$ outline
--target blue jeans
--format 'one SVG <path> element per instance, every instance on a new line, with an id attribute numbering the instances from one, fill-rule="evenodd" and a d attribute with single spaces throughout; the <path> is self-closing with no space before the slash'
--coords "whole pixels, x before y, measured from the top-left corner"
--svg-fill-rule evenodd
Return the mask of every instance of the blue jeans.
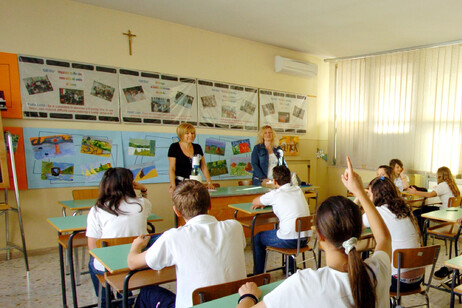
<path id="1" fill-rule="evenodd" d="M 297 248 L 297 239 L 289 239 L 291 240 L 279 239 L 277 236 L 277 230 L 261 231 L 254 238 L 254 242 L 253 249 L 255 262 L 254 267 L 254 274 L 260 274 L 264 272 L 264 265 L 266 253 L 266 247 L 269 246 L 281 248 L 287 248 L 292 249 Z M 295 264 L 293 259 L 289 257 L 289 271 L 294 273 Z M 300 247 L 306 246 L 307 242 L 306 238 L 301 239 Z"/>
<path id="2" fill-rule="evenodd" d="M 154 285 L 152 286 L 148 286 L 141 289 L 135 304 L 135 308 L 175 308 L 176 295 L 170 291 L 164 288 Z"/>

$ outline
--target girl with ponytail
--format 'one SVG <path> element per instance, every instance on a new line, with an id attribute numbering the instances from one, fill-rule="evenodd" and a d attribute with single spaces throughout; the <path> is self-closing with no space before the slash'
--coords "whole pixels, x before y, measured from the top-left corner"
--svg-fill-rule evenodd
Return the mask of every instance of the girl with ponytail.
<path id="1" fill-rule="evenodd" d="M 241 296 L 238 307 L 291 307 L 390 307 L 389 294 L 391 267 L 391 239 L 389 231 L 377 210 L 365 193 L 361 178 L 353 170 L 349 157 L 347 157 L 348 167 L 342 177 L 345 187 L 357 197 L 362 205 L 371 227 L 372 232 L 377 244 L 373 256 L 363 261 L 356 249 L 357 242 L 361 235 L 362 227 L 361 213 L 359 207 L 350 200 L 342 196 L 331 197 L 324 201 L 319 207 L 316 214 L 316 230 L 319 242 L 326 255 L 326 266 L 315 271 L 311 269 L 300 270 L 264 297 L 257 305 L 255 300 L 260 297 L 261 292 L 254 283 L 247 283 L 238 290 Z"/>

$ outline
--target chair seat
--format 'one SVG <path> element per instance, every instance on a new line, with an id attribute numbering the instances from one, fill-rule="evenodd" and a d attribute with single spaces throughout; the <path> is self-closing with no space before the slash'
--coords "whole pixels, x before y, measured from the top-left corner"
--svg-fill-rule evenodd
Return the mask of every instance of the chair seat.
<path id="1" fill-rule="evenodd" d="M 4 203 L 0 203 L 0 211 L 5 211 L 10 209 L 10 206 L 8 204 Z"/>
<path id="2" fill-rule="evenodd" d="M 266 246 L 266 250 L 271 251 L 273 251 L 285 254 L 291 255 L 295 255 L 297 254 L 297 250 L 295 247 L 294 249 L 282 248 L 268 246 L 267 248 Z M 308 245 L 304 247 L 301 247 L 299 251 L 301 253 L 309 251 L 313 250 L 311 249 L 313 248 Z"/>
<path id="3" fill-rule="evenodd" d="M 421 284 L 420 288 L 419 288 L 415 290 L 404 292 L 400 292 L 400 296 L 405 296 L 414 294 L 418 294 L 425 293 L 425 289 Z M 397 292 L 390 292 L 390 296 L 392 297 L 396 297 L 397 296 Z"/>
<path id="4" fill-rule="evenodd" d="M 436 226 L 431 227 L 427 229 L 427 233 L 432 235 L 439 236 L 450 237 L 454 237 L 457 235 L 458 229 L 458 224 L 457 226 L 453 223 L 443 223 Z"/>
<path id="5" fill-rule="evenodd" d="M 86 238 L 85 233 L 77 233 L 73 238 L 73 247 L 85 247 L 88 245 L 87 240 L 87 236 Z M 68 247 L 68 242 L 70 235 L 71 234 L 66 234 L 62 235 L 59 235 L 58 239 L 58 243 L 65 249 L 69 248 Z"/>
<path id="6" fill-rule="evenodd" d="M 271 224 L 277 224 L 279 221 L 277 217 L 273 214 L 267 215 L 268 214 L 263 214 L 258 216 L 258 218 L 255 223 L 255 227 L 256 226 Z M 253 219 L 253 216 L 248 216 L 243 217 L 238 217 L 237 219 L 239 223 L 241 223 L 242 226 L 246 228 L 251 228 Z"/>
<path id="7" fill-rule="evenodd" d="M 454 288 L 454 292 L 458 294 L 462 294 L 462 285 L 458 285 L 460 286 L 457 286 Z"/>

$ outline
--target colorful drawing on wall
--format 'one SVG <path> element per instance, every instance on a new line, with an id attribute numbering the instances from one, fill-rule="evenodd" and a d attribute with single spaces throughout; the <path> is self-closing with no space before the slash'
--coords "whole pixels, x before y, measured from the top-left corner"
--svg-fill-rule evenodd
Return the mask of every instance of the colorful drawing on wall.
<path id="1" fill-rule="evenodd" d="M 215 139 L 207 138 L 206 140 L 205 149 L 205 153 L 210 154 L 225 156 L 226 143 Z"/>
<path id="2" fill-rule="evenodd" d="M 71 156 L 75 155 L 74 145 L 72 135 L 53 135 L 55 136 L 34 137 L 30 138 L 30 140 L 35 159 L 39 160 L 47 158 L 53 158 L 67 156 Z"/>
<path id="3" fill-rule="evenodd" d="M 124 88 L 123 91 L 126 99 L 128 103 L 136 102 L 138 101 L 145 100 L 145 97 L 144 92 L 142 86 L 137 86 L 129 88 Z"/>
<path id="4" fill-rule="evenodd" d="M 234 155 L 251 152 L 250 151 L 250 139 L 245 139 L 241 140 L 233 141 L 231 142 L 233 153 Z"/>
<path id="5" fill-rule="evenodd" d="M 43 76 L 23 78 L 24 83 L 29 94 L 30 95 L 39 94 L 48 92 L 53 91 L 53 88 L 51 83 L 47 75 Z"/>
<path id="6" fill-rule="evenodd" d="M 134 165 L 128 168 L 132 171 L 134 178 L 135 181 L 139 181 L 146 180 L 152 178 L 159 176 L 158 175 L 154 162 L 149 162 L 147 163 Z"/>
<path id="7" fill-rule="evenodd" d="M 298 156 L 299 154 L 299 137 L 297 136 L 284 136 L 279 140 L 279 144 L 282 149 L 284 153 L 284 156 Z"/>
<path id="8" fill-rule="evenodd" d="M 250 157 L 231 157 L 230 174 L 230 175 L 239 176 L 247 176 L 251 174 L 252 168 L 250 160 Z"/>
<path id="9" fill-rule="evenodd" d="M 155 140 L 139 139 L 133 138 L 129 138 L 128 154 L 131 155 L 145 156 L 149 156 L 154 157 L 155 155 L 155 148 L 156 144 Z"/>
<path id="10" fill-rule="evenodd" d="M 55 182 L 68 182 L 73 181 L 74 169 L 74 164 L 72 163 L 58 162 L 42 161 L 41 174 L 41 179 L 50 181 Z"/>
<path id="11" fill-rule="evenodd" d="M 108 161 L 104 161 L 102 162 L 94 162 L 83 164 L 81 164 L 80 169 L 81 167 L 81 172 L 84 176 L 85 182 L 99 182 L 101 179 L 105 171 L 111 168 L 111 163 Z"/>
<path id="12" fill-rule="evenodd" d="M 96 97 L 98 97 L 109 102 L 112 102 L 113 96 L 114 96 L 115 88 L 97 81 L 93 81 L 93 86 L 92 86 L 90 94 Z"/>
<path id="13" fill-rule="evenodd" d="M 228 173 L 227 163 L 226 160 L 220 160 L 218 161 L 208 162 L 207 165 L 208 168 L 211 176 L 216 176 L 226 174 Z"/>
<path id="14" fill-rule="evenodd" d="M 110 157 L 112 148 L 112 141 L 108 139 L 98 138 L 99 137 L 84 136 L 82 139 L 80 153 L 101 156 L 106 157 Z"/>

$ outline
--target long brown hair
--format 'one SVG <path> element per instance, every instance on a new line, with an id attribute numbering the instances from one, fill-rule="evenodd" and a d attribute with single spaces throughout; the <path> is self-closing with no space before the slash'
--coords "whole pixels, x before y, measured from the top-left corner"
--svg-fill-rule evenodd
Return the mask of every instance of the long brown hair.
<path id="1" fill-rule="evenodd" d="M 374 196 L 372 201 L 377 208 L 383 205 L 388 205 L 388 209 L 399 219 L 405 218 L 411 216 L 411 211 L 409 207 L 398 193 L 397 188 L 391 180 L 385 177 L 378 177 L 369 182 L 369 188 Z"/>
<path id="2" fill-rule="evenodd" d="M 456 197 L 460 196 L 460 192 L 457 186 L 450 170 L 448 167 L 442 166 L 444 167 L 440 167 L 437 171 L 437 183 L 439 184 L 442 182 L 446 182 L 451 190 L 454 196 Z"/>
<path id="3" fill-rule="evenodd" d="M 325 239 L 339 249 L 343 249 L 342 244 L 346 241 L 353 237 L 360 238 L 362 230 L 362 219 L 359 207 L 350 200 L 342 196 L 336 196 L 327 198 L 319 207 L 316 214 L 316 223 L 317 232 L 321 234 Z M 362 308 L 376 307 L 376 290 L 377 282 L 375 274 L 365 262 L 361 258 L 358 252 L 353 247 L 348 254 L 348 275 L 354 301 L 355 307 Z M 372 279 L 368 274 L 372 273 Z"/>

